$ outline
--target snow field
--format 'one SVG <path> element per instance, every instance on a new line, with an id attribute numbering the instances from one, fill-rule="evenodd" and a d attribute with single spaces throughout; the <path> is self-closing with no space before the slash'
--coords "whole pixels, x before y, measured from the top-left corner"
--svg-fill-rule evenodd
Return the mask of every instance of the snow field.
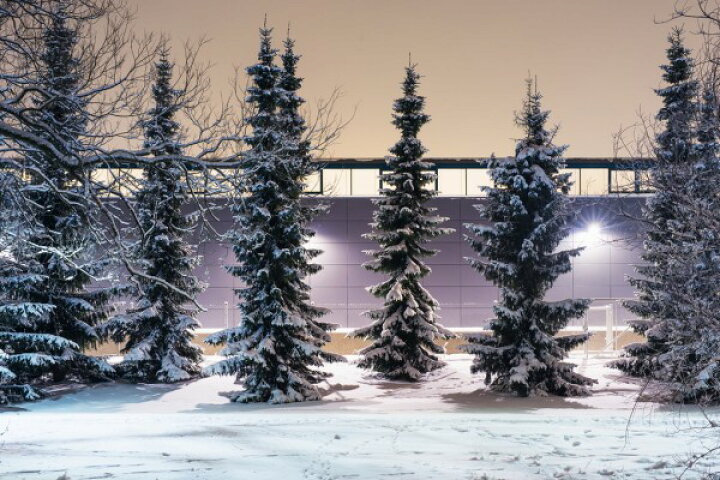
<path id="1" fill-rule="evenodd" d="M 23 405 L 28 411 L 7 411 L 0 416 L 0 479 L 56 479 L 64 474 L 72 480 L 105 478 L 178 480 L 183 479 L 333 480 L 338 479 L 550 479 L 675 479 L 689 456 L 714 443 L 710 432 L 688 427 L 705 425 L 699 412 L 662 408 L 649 403 L 635 405 L 634 399 L 640 388 L 602 365 L 608 360 L 573 357 L 581 373 L 601 379 L 592 396 L 568 399 L 555 397 L 524 399 L 502 396 L 485 391 L 480 378 L 469 373 L 470 355 L 453 355 L 443 358 L 450 364 L 420 385 L 376 380 L 350 364 L 330 364 L 329 392 L 321 402 L 272 406 L 232 404 L 221 393 L 238 390 L 231 377 L 212 377 L 182 385 L 103 384 L 54 399 Z M 720 470 L 717 458 L 711 458 L 682 478 L 699 480 L 704 472 Z"/>

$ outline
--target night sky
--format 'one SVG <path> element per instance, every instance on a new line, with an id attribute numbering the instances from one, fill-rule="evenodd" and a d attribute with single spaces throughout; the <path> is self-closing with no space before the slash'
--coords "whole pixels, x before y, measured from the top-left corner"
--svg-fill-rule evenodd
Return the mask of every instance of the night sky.
<path id="1" fill-rule="evenodd" d="M 182 42 L 206 35 L 212 40 L 203 54 L 213 65 L 211 75 L 216 95 L 228 92 L 234 66 L 245 67 L 256 60 L 257 30 L 267 12 L 269 24 L 274 26 L 278 47 L 290 21 L 299 52 L 303 55 L 299 73 L 306 78 L 303 94 L 310 102 L 329 95 L 336 86 L 346 92 L 337 109 L 346 119 L 356 110 L 355 118 L 328 154 L 343 157 L 383 156 L 398 137 L 390 123 L 391 101 L 397 97 L 409 51 L 424 77 L 421 93 L 428 97 L 427 111 L 433 118 L 420 134 L 432 157 L 468 157 L 511 154 L 516 133 L 512 114 L 520 105 L 528 72 L 536 75 L 547 106 L 553 113 L 550 120 L 561 125 L 558 141 L 572 145 L 567 156 L 608 156 L 612 154 L 612 134 L 622 125 L 633 123 L 639 108 L 652 113 L 659 107 L 653 91 L 660 83 L 659 64 L 664 63 L 665 38 L 672 25 L 655 23 L 670 13 L 673 0 L 505 0 L 501 1 L 319 0 L 292 1 L 184 0 L 130 0 L 137 8 L 138 29 L 169 33 L 178 49 Z"/>

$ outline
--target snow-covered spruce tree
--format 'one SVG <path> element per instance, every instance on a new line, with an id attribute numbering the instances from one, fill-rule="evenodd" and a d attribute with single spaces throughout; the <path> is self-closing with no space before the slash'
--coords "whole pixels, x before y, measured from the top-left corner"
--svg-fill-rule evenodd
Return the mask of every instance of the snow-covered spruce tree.
<path id="1" fill-rule="evenodd" d="M 36 341 L 41 342 L 46 350 L 52 350 L 52 342 L 63 343 L 63 339 L 59 338 L 41 337 L 37 334 L 20 332 L 23 319 L 31 313 L 25 314 L 24 309 L 32 310 L 34 306 L 25 304 L 16 304 L 10 300 L 5 292 L 11 291 L 28 282 L 34 281 L 34 277 L 27 275 L 27 270 L 12 258 L 11 251 L 13 244 L 17 239 L 18 230 L 24 228 L 20 201 L 22 197 L 14 194 L 22 188 L 22 181 L 19 176 L 9 172 L 1 172 L 0 177 L 0 253 L 0 308 L 0 405 L 38 399 L 43 396 L 43 392 L 19 377 L 13 370 L 19 365 L 18 372 L 25 370 L 29 367 L 23 345 L 29 345 Z M 42 364 L 38 364 L 39 374 L 42 374 Z"/>
<path id="2" fill-rule="evenodd" d="M 125 313 L 114 317 L 102 327 L 117 343 L 126 342 L 123 348 L 124 359 L 116 368 L 119 374 L 128 379 L 146 382 L 174 382 L 187 380 L 200 375 L 201 349 L 192 343 L 193 331 L 199 325 L 195 318 L 197 310 L 190 306 L 203 287 L 192 274 L 198 258 L 186 239 L 194 225 L 193 217 L 185 214 L 182 208 L 188 204 L 188 186 L 185 169 L 179 161 L 164 161 L 147 165 L 135 205 L 141 231 L 134 249 L 136 260 L 145 275 L 137 279 L 136 305 Z M 145 133 L 145 146 L 157 156 L 181 154 L 179 124 L 174 118 L 181 107 L 182 92 L 174 89 L 172 85 L 173 64 L 169 61 L 167 49 L 162 48 L 155 66 L 155 82 L 152 88 L 153 106 L 142 123 Z"/>
<path id="3" fill-rule="evenodd" d="M 256 109 L 247 120 L 254 130 L 246 139 L 249 148 L 242 161 L 242 181 L 233 210 L 235 227 L 227 236 L 232 243 L 238 265 L 227 267 L 230 273 L 242 280 L 246 286 L 237 290 L 241 315 L 240 325 L 210 336 L 206 342 L 213 344 L 227 344 L 221 353 L 228 358 L 206 369 L 211 374 L 234 374 L 245 389 L 231 397 L 231 401 L 283 403 L 318 400 L 322 395 L 317 384 L 330 375 L 315 369 L 327 361 L 338 361 L 341 357 L 322 351 L 322 346 L 330 340 L 328 332 L 335 326 L 317 321 L 324 311 L 311 305 L 305 277 L 320 268 L 309 261 L 316 252 L 305 247 L 309 236 L 305 218 L 301 216 L 300 198 L 304 184 L 298 162 L 305 162 L 305 149 L 299 145 L 298 131 L 303 129 L 297 118 L 288 123 L 300 100 L 290 98 L 298 88 L 285 90 L 280 83 L 290 88 L 294 71 L 286 71 L 275 65 L 276 52 L 271 45 L 271 29 L 265 27 L 260 30 L 261 41 L 258 62 L 247 70 L 253 81 L 246 100 Z"/>
<path id="4" fill-rule="evenodd" d="M 278 114 L 279 128 L 287 138 L 284 143 L 282 154 L 287 162 L 287 168 L 292 168 L 293 177 L 306 182 L 311 175 L 321 170 L 320 164 L 312 161 L 311 148 L 311 141 L 303 137 L 307 129 L 305 120 L 299 110 L 306 101 L 297 94 L 302 84 L 302 79 L 297 76 L 297 64 L 300 58 L 294 51 L 295 41 L 289 37 L 289 31 L 288 36 L 284 42 L 284 50 L 281 56 L 282 68 L 278 81 L 278 87 L 284 92 L 278 103 Z M 308 202 L 303 202 L 296 205 L 298 209 L 297 215 L 298 225 L 303 228 L 303 234 L 309 239 L 314 236 L 314 232 L 307 227 L 312 219 L 329 210 L 326 205 Z M 322 250 L 306 248 L 309 261 L 322 253 Z M 326 313 L 325 309 L 312 307 L 316 312 L 311 318 L 318 318 Z M 309 274 L 315 273 L 321 269 L 320 265 L 309 265 Z"/>
<path id="5" fill-rule="evenodd" d="M 23 221 L 11 246 L 0 286 L 0 348 L 4 353 L 4 362 L 14 374 L 16 383 L 25 385 L 72 380 L 77 381 L 105 379 L 114 370 L 103 360 L 82 354 L 82 349 L 98 342 L 96 325 L 107 318 L 112 289 L 87 289 L 94 278 L 102 273 L 106 262 L 96 260 L 91 226 L 96 220 L 87 189 L 90 172 L 82 162 L 64 162 L 51 153 L 28 146 L 24 153 L 28 158 L 30 180 L 23 187 Z M 72 25 L 66 22 L 65 12 L 61 9 L 50 14 L 42 38 L 42 53 L 39 58 L 38 75 L 33 93 L 36 109 L 27 113 L 34 118 L 27 124 L 38 126 L 30 134 L 43 139 L 68 158 L 79 158 L 83 151 L 83 136 L 86 132 L 87 120 L 85 100 L 77 94 L 80 84 L 80 63 L 74 55 L 77 35 Z"/>
<path id="6" fill-rule="evenodd" d="M 717 294 L 717 286 L 720 281 L 720 219 L 720 202 L 717 195 L 717 186 L 720 182 L 719 146 L 717 139 L 719 125 L 717 100 L 712 88 L 706 88 L 697 109 L 696 143 L 692 147 L 691 161 L 677 178 L 676 209 L 685 215 L 682 219 L 667 224 L 675 250 L 672 255 L 672 274 L 679 283 L 667 286 L 666 295 L 672 294 L 685 307 L 680 315 L 664 319 L 662 331 L 666 333 L 667 341 L 663 353 L 657 356 L 657 368 L 651 372 L 653 378 L 669 382 L 675 400 L 696 403 L 717 403 L 720 398 L 720 299 Z"/>
<path id="7" fill-rule="evenodd" d="M 720 402 L 720 298 L 717 294 L 717 287 L 720 282 L 720 202 L 718 198 L 718 186 L 720 182 L 720 144 L 718 138 L 720 123 L 718 116 L 718 100 L 712 87 L 708 86 L 704 91 L 698 110 L 696 137 L 690 181 L 686 185 L 684 201 L 696 214 L 686 218 L 690 224 L 680 235 L 686 232 L 683 255 L 689 257 L 684 264 L 689 271 L 689 279 L 685 285 L 686 298 L 690 301 L 692 314 L 689 318 L 671 322 L 668 327 L 670 340 L 669 359 L 665 367 L 672 381 L 678 385 L 677 399 L 686 402 L 716 404 Z"/>
<path id="8" fill-rule="evenodd" d="M 278 100 L 280 128 L 288 138 L 283 149 L 283 153 L 289 160 L 288 164 L 297 170 L 296 175 L 310 175 L 320 170 L 319 164 L 312 162 L 312 157 L 310 153 L 311 145 L 309 140 L 302 138 L 307 128 L 306 123 L 299 111 L 305 100 L 299 96 L 298 92 L 302 85 L 302 79 L 297 76 L 297 67 L 300 57 L 294 52 L 295 41 L 288 36 L 284 42 L 284 50 L 281 56 L 282 70 L 279 75 L 277 87 L 283 90 L 283 95 Z"/>
<path id="9" fill-rule="evenodd" d="M 495 186 L 485 188 L 487 203 L 476 206 L 482 218 L 491 225 L 469 224 L 472 235 L 465 236 L 480 258 L 468 259 L 473 267 L 501 289 L 501 300 L 494 310 L 496 317 L 490 323 L 491 335 L 471 336 L 464 350 L 475 355 L 472 372 L 486 372 L 486 381 L 495 390 L 515 393 L 520 396 L 545 395 L 577 396 L 588 394 L 587 386 L 596 382 L 573 371 L 575 365 L 565 362 L 569 350 L 588 340 L 589 334 L 554 336 L 572 319 L 581 317 L 588 307 L 589 299 L 571 299 L 554 302 L 543 301 L 545 294 L 559 276 L 571 270 L 571 258 L 578 255 L 582 249 L 557 250 L 558 245 L 567 234 L 571 216 L 567 195 L 571 184 L 568 173 L 559 173 L 564 164 L 562 156 L 567 147 L 552 144 L 554 131 L 548 131 L 545 126 L 549 113 L 541 109 L 541 96 L 530 79 L 523 109 L 517 116 L 517 123 L 524 131 L 525 137 L 518 141 L 514 158 L 502 159 L 493 158 L 487 163 Z"/>
<path id="10" fill-rule="evenodd" d="M 444 364 L 435 354 L 445 353 L 444 347 L 435 343 L 438 339 L 446 339 L 455 336 L 438 323 L 438 303 L 422 285 L 420 280 L 432 271 L 422 260 L 437 253 L 427 246 L 428 240 L 454 231 L 438 226 L 447 219 L 434 214 L 435 210 L 426 203 L 437 194 L 430 186 L 435 180 L 436 174 L 429 171 L 433 166 L 421 160 L 425 150 L 417 136 L 421 127 L 429 121 L 429 116 L 423 113 L 425 98 L 417 94 L 419 78 L 414 65 L 406 66 L 406 75 L 402 85 L 403 96 L 394 102 L 393 124 L 401 131 L 401 138 L 389 151 L 393 154 L 386 161 L 390 171 L 381 175 L 384 185 L 380 198 L 372 200 L 377 207 L 371 225 L 373 232 L 363 237 L 377 242 L 380 249 L 368 252 L 374 259 L 363 265 L 366 269 L 387 275 L 388 279 L 368 289 L 376 297 L 384 299 L 384 307 L 365 313 L 372 321 L 371 325 L 354 331 L 355 336 L 373 340 L 371 344 L 361 350 L 360 367 L 370 369 L 387 379 L 418 381 L 425 374 L 441 368 Z"/>
<path id="11" fill-rule="evenodd" d="M 635 332 L 646 336 L 647 342 L 628 344 L 623 357 L 609 365 L 631 375 L 669 380 L 668 372 L 664 369 L 669 345 L 669 322 L 678 322 L 693 315 L 684 292 L 688 277 L 685 260 L 682 254 L 689 211 L 683 208 L 686 182 L 690 180 L 695 151 L 693 146 L 696 111 L 695 99 L 698 93 L 698 83 L 693 78 L 693 62 L 690 51 L 684 47 L 680 30 L 675 29 L 669 37 L 670 46 L 667 50 L 668 64 L 662 66 L 663 79 L 668 85 L 656 91 L 664 103 L 656 117 L 666 125 L 656 138 L 656 162 L 651 172 L 651 180 L 656 192 L 647 202 L 643 214 L 646 226 L 643 259 L 643 264 L 636 269 L 639 276 L 628 280 L 638 290 L 638 299 L 625 304 L 626 308 L 641 318 L 629 324 Z"/>

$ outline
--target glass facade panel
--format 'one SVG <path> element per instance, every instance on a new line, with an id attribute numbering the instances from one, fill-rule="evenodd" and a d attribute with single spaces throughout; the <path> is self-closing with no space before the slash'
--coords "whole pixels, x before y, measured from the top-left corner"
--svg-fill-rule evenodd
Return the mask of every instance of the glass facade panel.
<path id="1" fill-rule="evenodd" d="M 440 168 L 438 171 L 438 190 L 439 196 L 457 197 L 466 195 L 466 169 L 462 168 Z"/>
<path id="2" fill-rule="evenodd" d="M 323 194 L 326 196 L 351 196 L 351 185 L 350 181 L 351 173 L 349 169 L 331 168 L 326 168 L 323 172 Z"/>
<path id="3" fill-rule="evenodd" d="M 206 191 L 208 195 L 218 197 L 230 197 L 235 194 L 236 186 L 242 175 L 242 170 L 218 169 L 210 169 L 205 172 Z"/>
<path id="4" fill-rule="evenodd" d="M 124 169 L 117 169 L 117 186 L 123 195 L 134 196 L 140 188 L 140 182 L 143 178 L 144 170 L 140 168 L 128 168 Z"/>
<path id="5" fill-rule="evenodd" d="M 570 188 L 569 195 L 579 195 L 580 189 L 580 169 L 561 169 L 560 172 L 563 173 L 570 173 L 571 175 L 569 180 L 572 182 L 572 186 Z"/>
<path id="6" fill-rule="evenodd" d="M 372 197 L 378 195 L 380 182 L 379 177 L 380 169 L 368 168 L 351 169 L 351 196 L 363 196 Z"/>
<path id="7" fill-rule="evenodd" d="M 381 182 L 380 178 L 381 168 L 347 168 L 341 163 L 337 163 L 338 168 L 332 168 L 327 166 L 305 179 L 306 185 L 304 193 L 308 195 L 319 195 L 339 197 L 378 197 Z M 600 196 L 618 192 L 629 193 L 643 193 L 652 192 L 648 170 L 613 169 L 588 167 L 562 169 L 561 172 L 571 174 L 572 185 L 569 194 L 575 196 Z M 492 186 L 492 180 L 487 169 L 468 162 L 469 167 L 453 168 L 440 168 L 436 170 L 437 180 L 430 188 L 436 188 L 440 197 L 481 197 L 485 195 L 480 188 Z M 106 187 L 105 196 L 129 195 L 134 196 L 140 185 L 139 181 L 143 175 L 143 168 L 97 168 L 92 175 L 99 188 Z M 191 171 L 191 182 L 195 192 L 215 196 L 228 196 L 233 193 L 232 170 L 218 169 L 205 172 Z"/>
<path id="8" fill-rule="evenodd" d="M 616 193 L 630 193 L 636 191 L 636 172 L 633 170 L 612 170 L 610 173 L 610 191 Z"/>
<path id="9" fill-rule="evenodd" d="M 305 184 L 304 193 L 309 194 L 323 194 L 323 171 L 317 171 L 304 179 Z"/>
<path id="10" fill-rule="evenodd" d="M 609 171 L 605 168 L 582 168 L 580 171 L 580 188 L 579 195 L 587 195 L 591 196 L 598 195 L 608 195 L 608 177 Z"/>
<path id="11" fill-rule="evenodd" d="M 98 168 L 93 171 L 91 177 L 92 181 L 95 185 L 95 189 L 96 188 L 100 190 L 100 195 L 106 197 L 112 195 L 108 191 L 108 187 L 114 183 L 114 177 L 113 170 L 108 168 Z"/>
<path id="12" fill-rule="evenodd" d="M 651 176 L 651 170 L 643 169 L 638 171 L 639 188 L 639 193 L 645 193 L 654 192 L 655 188 L 652 185 L 653 182 Z"/>
<path id="13" fill-rule="evenodd" d="M 380 170 L 379 175 L 379 188 L 382 189 L 394 190 L 396 188 L 388 182 L 384 182 L 382 175 L 392 172 L 389 170 Z M 429 182 L 425 187 L 432 191 L 437 191 L 438 186 L 437 171 L 427 170 L 422 172 L 428 174 L 436 173 L 436 177 L 434 181 Z"/>
<path id="14" fill-rule="evenodd" d="M 186 182 L 186 185 L 192 193 L 199 194 L 208 195 L 213 193 L 214 189 L 211 184 L 211 181 L 204 171 L 195 171 L 187 171 L 187 178 L 183 177 Z"/>
<path id="15" fill-rule="evenodd" d="M 468 168 L 466 171 L 466 195 L 471 197 L 486 196 L 486 194 L 481 191 L 481 187 L 491 187 L 493 183 L 488 170 L 484 168 Z"/>
<path id="16" fill-rule="evenodd" d="M 431 181 L 427 184 L 427 188 L 433 191 L 437 192 L 438 190 L 438 174 L 437 170 L 427 170 L 422 173 L 431 174 L 435 173 L 435 177 L 433 181 Z"/>
<path id="17" fill-rule="evenodd" d="M 128 181 L 126 171 L 121 169 L 113 168 L 109 168 L 105 170 L 105 175 L 101 175 L 100 181 L 102 181 L 107 189 L 107 196 L 131 195 L 132 191 L 128 186 Z"/>

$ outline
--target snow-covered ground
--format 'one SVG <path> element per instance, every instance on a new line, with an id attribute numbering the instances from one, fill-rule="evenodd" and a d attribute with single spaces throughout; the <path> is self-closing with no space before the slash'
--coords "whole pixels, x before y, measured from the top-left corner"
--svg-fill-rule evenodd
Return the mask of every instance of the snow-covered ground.
<path id="1" fill-rule="evenodd" d="M 673 479 L 682 473 L 687 456 L 720 443 L 720 433 L 688 427 L 707 425 L 700 413 L 687 409 L 664 409 L 650 403 L 634 404 L 640 386 L 626 381 L 602 365 L 608 360 L 573 357 L 581 372 L 600 379 L 593 396 L 579 399 L 545 398 L 524 400 L 485 392 L 481 377 L 469 374 L 469 356 L 449 355 L 449 366 L 421 384 L 386 383 L 374 380 L 350 364 L 329 366 L 334 375 L 327 387 L 329 392 L 324 402 L 278 406 L 230 404 L 221 393 L 237 389 L 230 377 L 214 377 L 179 386 L 104 384 L 85 389 L 0 414 L 0 470 L 0 479 L 104 479 L 142 480 L 191 479 L 256 480 L 413 479 Z M 703 478 L 701 472 L 720 472 L 720 459 L 713 457 L 704 461 L 698 470 L 685 473 L 685 479 Z"/>

